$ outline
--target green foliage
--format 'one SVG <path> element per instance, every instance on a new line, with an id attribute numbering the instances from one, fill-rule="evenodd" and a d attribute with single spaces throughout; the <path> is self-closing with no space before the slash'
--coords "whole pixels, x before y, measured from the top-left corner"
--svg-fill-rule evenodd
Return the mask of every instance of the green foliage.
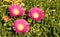
<path id="1" fill-rule="evenodd" d="M 28 21 L 30 28 L 29 32 L 24 34 L 18 34 L 13 31 L 12 26 L 13 21 L 17 18 L 15 17 L 11 18 L 10 17 L 10 21 L 6 22 L 3 21 L 3 17 L 7 15 L 8 15 L 8 9 L 7 11 L 8 6 L 12 3 L 11 2 L 7 2 L 3 0 L 0 0 L 0 37 L 60 37 L 60 0 L 23 0 L 23 3 L 26 4 L 22 7 L 26 8 L 26 15 L 25 15 L 21 17 L 17 17 L 18 18 L 22 18 Z M 31 19 L 28 17 L 26 17 L 27 14 L 30 8 L 31 9 L 33 7 L 35 7 L 36 6 L 44 10 L 45 15 L 42 21 L 36 22 Z"/>

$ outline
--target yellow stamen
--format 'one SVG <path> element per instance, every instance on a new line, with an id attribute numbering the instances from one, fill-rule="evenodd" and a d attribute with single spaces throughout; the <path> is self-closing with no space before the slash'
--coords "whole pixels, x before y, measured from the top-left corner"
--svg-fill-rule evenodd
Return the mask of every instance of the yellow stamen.
<path id="1" fill-rule="evenodd" d="M 24 28 L 25 27 L 21 24 L 19 24 L 18 27 L 19 30 L 23 30 Z"/>
<path id="2" fill-rule="evenodd" d="M 39 16 L 39 14 L 38 13 L 34 13 L 33 16 L 34 18 L 38 18 Z"/>
<path id="3" fill-rule="evenodd" d="M 13 13 L 17 15 L 19 14 L 19 11 L 16 9 L 15 10 L 14 8 Z"/>
<path id="4" fill-rule="evenodd" d="M 3 1 L 9 2 L 12 0 L 5 0 Z"/>

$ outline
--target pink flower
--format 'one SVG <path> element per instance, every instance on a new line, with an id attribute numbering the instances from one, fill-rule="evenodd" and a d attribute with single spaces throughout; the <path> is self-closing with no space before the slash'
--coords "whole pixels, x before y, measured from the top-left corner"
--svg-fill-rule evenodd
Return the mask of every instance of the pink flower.
<path id="1" fill-rule="evenodd" d="M 3 19 L 6 23 L 7 22 L 10 20 L 10 17 L 8 16 L 4 16 Z"/>
<path id="2" fill-rule="evenodd" d="M 36 21 L 37 21 L 41 20 L 44 16 L 44 11 L 36 7 L 32 8 L 29 10 L 28 16 L 32 19 Z"/>
<path id="3" fill-rule="evenodd" d="M 17 5 L 13 4 L 9 6 L 9 14 L 12 16 L 17 16 L 24 15 L 25 11 L 24 8 L 23 8 L 19 5 Z"/>
<path id="4" fill-rule="evenodd" d="M 15 20 L 13 24 L 13 28 L 16 32 L 22 34 L 20 33 L 25 33 L 29 31 L 29 25 L 26 20 L 22 19 L 19 19 Z"/>

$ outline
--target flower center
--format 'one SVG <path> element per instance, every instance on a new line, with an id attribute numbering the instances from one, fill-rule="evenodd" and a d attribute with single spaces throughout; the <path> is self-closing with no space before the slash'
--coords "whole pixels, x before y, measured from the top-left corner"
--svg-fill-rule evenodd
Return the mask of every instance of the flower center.
<path id="1" fill-rule="evenodd" d="M 18 27 L 19 30 L 23 30 L 24 28 L 25 27 L 21 24 L 19 24 Z"/>
<path id="2" fill-rule="evenodd" d="M 15 10 L 14 8 L 13 13 L 17 15 L 19 14 L 19 11 L 16 9 Z"/>
<path id="3" fill-rule="evenodd" d="M 39 16 L 39 14 L 38 13 L 34 13 L 33 16 L 34 18 L 38 18 Z"/>

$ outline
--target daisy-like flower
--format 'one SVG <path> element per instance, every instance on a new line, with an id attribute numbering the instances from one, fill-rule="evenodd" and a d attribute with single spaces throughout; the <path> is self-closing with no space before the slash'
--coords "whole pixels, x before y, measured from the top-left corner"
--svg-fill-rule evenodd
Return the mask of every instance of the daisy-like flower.
<path id="1" fill-rule="evenodd" d="M 43 10 L 36 7 L 32 8 L 31 8 L 28 14 L 29 17 L 34 20 L 37 21 L 41 20 L 44 16 L 44 11 Z"/>
<path id="2" fill-rule="evenodd" d="M 17 5 L 13 4 L 9 6 L 9 14 L 12 16 L 19 16 L 22 15 L 20 16 L 24 15 L 25 11 L 24 8 L 23 8 L 19 5 Z"/>
<path id="3" fill-rule="evenodd" d="M 29 25 L 26 20 L 22 19 L 19 19 L 15 20 L 13 24 L 13 28 L 16 32 L 17 33 L 21 33 L 19 34 L 23 33 L 27 33 L 29 30 Z"/>

